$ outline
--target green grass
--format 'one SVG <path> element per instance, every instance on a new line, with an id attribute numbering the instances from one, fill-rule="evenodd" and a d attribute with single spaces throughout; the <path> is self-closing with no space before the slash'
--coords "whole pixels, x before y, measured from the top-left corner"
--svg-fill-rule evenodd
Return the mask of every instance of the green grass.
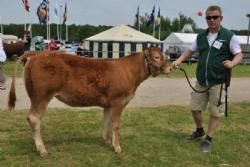
<path id="1" fill-rule="evenodd" d="M 233 70 L 233 77 L 250 77 L 250 65 L 238 65 L 240 66 L 236 66 Z M 186 70 L 188 76 L 192 77 L 195 76 L 195 72 L 197 64 L 196 63 L 190 64 L 184 64 L 184 63 L 180 66 Z M 15 63 L 16 65 L 15 61 L 7 61 L 4 66 L 5 72 L 7 76 L 12 76 L 14 69 Z M 181 71 L 177 70 L 173 72 L 172 72 L 169 74 L 165 75 L 161 75 L 161 77 L 184 77 L 184 73 Z M 18 76 L 21 76 L 22 74 L 23 69 L 22 65 L 19 65 Z"/>
<path id="2" fill-rule="evenodd" d="M 7 61 L 4 65 L 4 70 L 6 75 L 8 76 L 12 76 L 14 72 L 14 68 L 16 64 L 16 61 Z M 18 67 L 18 71 L 17 76 L 22 76 L 23 70 L 23 65 L 19 65 Z"/>
<path id="3" fill-rule="evenodd" d="M 221 123 L 214 140 L 213 149 L 211 153 L 202 153 L 199 148 L 200 141 L 192 142 L 185 141 L 185 137 L 193 131 L 194 125 L 188 107 L 175 106 L 171 106 L 152 108 L 139 108 L 127 109 L 123 112 L 120 131 L 120 143 L 123 150 L 122 155 L 116 155 L 111 148 L 102 143 L 102 113 L 100 109 L 90 109 L 86 110 L 76 109 L 49 109 L 44 116 L 41 128 L 45 143 L 49 152 L 48 158 L 41 159 L 36 151 L 31 135 L 31 131 L 25 119 L 27 111 L 5 112 L 7 111 L 0 112 L 1 121 L 0 124 L 0 162 L 1 166 L 53 166 L 57 167 L 66 166 L 77 166 L 114 167 L 118 166 L 125 167 L 143 167 L 147 166 L 151 167 L 184 166 L 202 166 L 206 167 L 223 166 L 237 166 L 241 167 L 250 166 L 250 103 L 229 104 L 229 118 L 221 118 Z M 204 119 L 207 125 L 208 114 L 206 111 Z"/>

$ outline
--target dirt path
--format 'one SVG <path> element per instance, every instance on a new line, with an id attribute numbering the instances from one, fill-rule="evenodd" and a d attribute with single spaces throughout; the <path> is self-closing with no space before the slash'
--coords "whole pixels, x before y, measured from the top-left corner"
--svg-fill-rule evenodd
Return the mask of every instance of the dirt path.
<path id="1" fill-rule="evenodd" d="M 137 90 L 135 96 L 131 102 L 129 103 L 128 107 L 151 107 L 171 105 L 189 105 L 191 88 L 188 85 L 185 78 L 163 78 L 157 77 L 159 78 L 151 78 L 143 82 Z M 250 78 L 233 78 L 231 84 L 229 91 L 229 102 L 241 102 L 246 101 L 250 102 L 250 87 L 249 89 L 250 82 Z M 16 109 L 28 109 L 30 105 L 30 102 L 24 87 L 24 83 L 22 78 L 17 78 L 16 86 L 17 94 L 17 98 Z M 10 77 L 7 80 L 7 90 L 3 91 L 0 91 L 0 109 L 7 109 L 7 98 L 9 90 L 10 84 Z M 49 108 L 64 108 L 69 107 L 61 102 L 54 98 L 49 104 Z M 194 79 L 191 80 L 194 82 Z"/>

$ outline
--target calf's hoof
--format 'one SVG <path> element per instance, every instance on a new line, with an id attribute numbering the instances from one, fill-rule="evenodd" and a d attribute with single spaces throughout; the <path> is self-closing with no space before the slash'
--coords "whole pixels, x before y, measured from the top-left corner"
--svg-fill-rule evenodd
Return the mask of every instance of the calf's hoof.
<path id="1" fill-rule="evenodd" d="M 49 153 L 45 150 L 41 151 L 40 150 L 40 155 L 42 158 L 47 156 L 48 154 Z"/>
<path id="2" fill-rule="evenodd" d="M 104 142 L 103 140 L 104 144 L 110 146 L 108 145 L 112 145 L 111 144 L 110 140 L 104 140 Z"/>
<path id="3" fill-rule="evenodd" d="M 118 146 L 113 149 L 115 149 L 115 153 L 119 154 L 123 151 L 122 150 L 120 146 Z"/>

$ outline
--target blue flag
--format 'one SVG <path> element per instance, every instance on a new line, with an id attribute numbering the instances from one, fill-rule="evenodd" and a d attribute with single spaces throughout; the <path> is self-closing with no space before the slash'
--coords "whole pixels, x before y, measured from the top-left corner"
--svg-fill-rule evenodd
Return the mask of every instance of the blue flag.
<path id="1" fill-rule="evenodd" d="M 149 17 L 146 25 L 147 27 L 151 25 L 152 24 L 154 24 L 154 16 L 155 10 L 155 6 L 154 6 L 151 14 L 150 17 Z"/>
<path id="2" fill-rule="evenodd" d="M 43 2 L 38 6 L 37 10 L 37 14 L 39 21 L 40 24 L 45 24 L 47 23 L 48 9 L 48 2 L 49 4 L 48 0 L 43 0 Z"/>
<path id="3" fill-rule="evenodd" d="M 134 26 L 135 28 L 139 28 L 140 20 L 139 21 L 140 17 L 139 12 L 139 7 L 138 5 L 136 16 L 135 14 Z"/>
<path id="4" fill-rule="evenodd" d="M 155 28 L 158 29 L 160 28 L 161 21 L 160 10 L 160 6 L 159 9 L 157 17 L 155 20 Z"/>

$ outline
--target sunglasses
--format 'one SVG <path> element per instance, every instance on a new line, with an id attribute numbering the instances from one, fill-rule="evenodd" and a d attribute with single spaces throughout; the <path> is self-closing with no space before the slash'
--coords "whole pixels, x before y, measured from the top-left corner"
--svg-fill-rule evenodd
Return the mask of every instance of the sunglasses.
<path id="1" fill-rule="evenodd" d="M 219 18 L 221 16 L 206 16 L 207 21 L 208 20 L 213 20 L 211 19 L 215 20 Z"/>

